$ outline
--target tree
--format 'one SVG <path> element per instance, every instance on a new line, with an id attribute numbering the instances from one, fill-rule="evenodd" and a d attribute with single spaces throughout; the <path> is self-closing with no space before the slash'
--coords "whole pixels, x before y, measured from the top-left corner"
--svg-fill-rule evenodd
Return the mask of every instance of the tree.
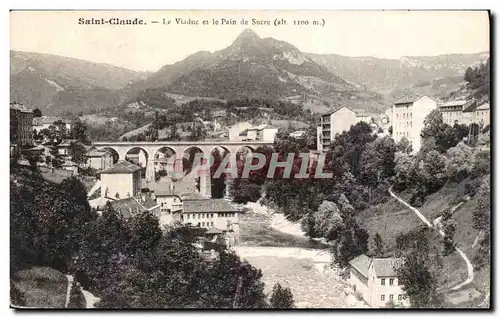
<path id="1" fill-rule="evenodd" d="M 315 231 L 316 231 L 329 240 L 333 240 L 337 239 L 339 232 L 341 232 L 345 226 L 342 219 L 340 211 L 335 203 L 328 201 L 323 201 L 323 203 L 319 206 L 318 210 L 315 214 Z"/>
<path id="2" fill-rule="evenodd" d="M 273 308 L 286 309 L 290 308 L 294 308 L 294 302 L 292 293 L 290 289 L 291 288 L 284 288 L 278 283 L 276 283 L 273 288 L 272 294 L 270 299 L 271 307 Z"/>
<path id="3" fill-rule="evenodd" d="M 80 164 L 85 163 L 86 161 L 86 149 L 82 143 L 78 142 L 71 142 L 68 147 L 69 154 L 74 162 Z"/>
<path id="4" fill-rule="evenodd" d="M 444 184 L 446 180 L 446 174 L 445 170 L 446 166 L 446 158 L 437 151 L 433 150 L 427 154 L 423 160 L 419 162 L 419 173 L 430 194 L 440 189 Z"/>
<path id="5" fill-rule="evenodd" d="M 396 146 L 396 151 L 408 154 L 411 154 L 413 150 L 412 149 L 412 145 L 409 140 L 405 137 L 403 137 L 398 143 Z"/>
<path id="6" fill-rule="evenodd" d="M 403 258 L 402 265 L 396 268 L 399 283 L 402 287 L 403 292 L 409 297 L 412 308 L 438 308 L 442 307 L 443 300 L 441 295 L 437 292 L 438 284 L 438 276 L 433 273 L 429 266 L 429 254 L 422 253 L 415 249 L 408 253 Z"/>
<path id="7" fill-rule="evenodd" d="M 443 244 L 444 248 L 443 255 L 447 256 L 454 252 L 456 243 L 455 245 L 453 239 L 457 226 L 456 221 L 452 217 L 451 210 L 445 210 L 441 216 L 441 221 L 442 229 L 445 235 L 443 238 Z"/>
<path id="8" fill-rule="evenodd" d="M 443 117 L 442 112 L 438 109 L 434 109 L 428 114 L 424 120 L 424 126 L 422 130 L 420 135 L 423 139 L 427 139 L 427 138 L 436 136 L 443 130 L 444 126 Z"/>
<path id="9" fill-rule="evenodd" d="M 379 233 L 375 233 L 377 234 L 374 237 L 374 252 L 376 257 L 383 257 L 384 253 L 384 245 L 381 237 Z"/>
<path id="10" fill-rule="evenodd" d="M 71 137 L 83 143 L 83 144 L 87 144 L 89 142 L 88 135 L 88 128 L 85 122 L 84 122 L 79 119 L 77 119 L 72 122 L 71 129 Z"/>
<path id="11" fill-rule="evenodd" d="M 33 118 L 35 118 L 42 117 L 42 113 L 40 109 L 36 108 L 33 111 Z"/>

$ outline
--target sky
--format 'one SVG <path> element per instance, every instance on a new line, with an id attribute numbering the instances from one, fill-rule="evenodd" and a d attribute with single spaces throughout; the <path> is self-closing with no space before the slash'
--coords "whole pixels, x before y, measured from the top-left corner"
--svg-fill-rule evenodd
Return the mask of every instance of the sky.
<path id="1" fill-rule="evenodd" d="M 199 51 L 217 51 L 230 45 L 245 28 L 250 28 L 261 37 L 270 37 L 291 43 L 303 52 L 398 59 L 404 56 L 429 56 L 454 53 L 474 53 L 489 51 L 489 18 L 486 11 L 201 11 L 11 11 L 10 16 L 10 49 L 15 50 L 53 54 L 115 65 L 139 71 L 155 71 L 167 64 L 173 64 Z M 145 20 L 146 25 L 79 25 L 79 19 L 108 19 L 112 18 L 131 19 L 136 18 Z M 198 20 L 200 25 L 176 24 L 175 18 Z M 235 20 L 237 24 L 213 25 L 213 18 L 220 22 L 222 18 Z M 271 25 L 252 25 L 252 20 L 269 21 Z M 277 19 L 284 19 L 288 24 L 276 26 L 272 23 Z M 293 21 L 308 21 L 309 25 L 294 25 Z M 162 25 L 163 19 L 172 21 L 170 25 Z M 248 21 L 248 25 L 241 25 L 242 18 Z M 209 25 L 202 25 L 203 20 L 209 20 Z M 313 25 L 313 21 L 320 21 L 319 25 Z M 156 25 L 150 21 L 160 21 Z"/>

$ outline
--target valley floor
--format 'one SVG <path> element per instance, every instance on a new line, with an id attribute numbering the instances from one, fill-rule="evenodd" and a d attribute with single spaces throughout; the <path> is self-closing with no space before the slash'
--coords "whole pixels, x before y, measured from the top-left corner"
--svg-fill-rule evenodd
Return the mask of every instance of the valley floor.
<path id="1" fill-rule="evenodd" d="M 271 294 L 274 283 L 279 283 L 284 287 L 289 287 L 292 291 L 297 308 L 369 308 L 364 302 L 358 299 L 347 282 L 338 275 L 338 269 L 330 267 L 331 260 L 330 253 L 323 248 L 313 248 L 307 245 L 297 246 L 283 246 L 279 239 L 280 234 L 285 237 L 293 237 L 299 243 L 317 244 L 317 242 L 309 243 L 310 241 L 300 229 L 300 224 L 290 222 L 281 214 L 274 213 L 259 204 L 251 203 L 247 206 L 251 211 L 240 219 L 241 225 L 242 245 L 234 247 L 235 252 L 254 266 L 262 270 L 266 294 Z M 265 231 L 268 235 L 265 239 L 265 246 L 257 246 L 257 240 L 249 241 L 244 238 L 254 229 L 249 223 L 261 229 L 260 235 L 264 236 Z M 277 246 L 271 246 L 273 237 L 279 238 L 275 242 Z"/>

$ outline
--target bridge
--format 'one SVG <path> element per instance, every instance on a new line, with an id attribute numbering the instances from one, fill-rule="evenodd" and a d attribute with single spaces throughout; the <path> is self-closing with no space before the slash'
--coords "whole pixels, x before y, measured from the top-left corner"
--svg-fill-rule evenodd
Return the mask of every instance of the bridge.
<path id="1" fill-rule="evenodd" d="M 174 158 L 173 162 L 171 163 L 176 170 L 182 172 L 183 170 L 183 159 L 186 153 L 193 149 L 197 152 L 202 152 L 206 159 L 216 149 L 222 150 L 231 154 L 236 154 L 248 150 L 252 152 L 260 147 L 267 146 L 273 146 L 273 142 L 269 141 L 231 141 L 224 140 L 220 141 L 100 141 L 94 142 L 94 146 L 99 149 L 104 149 L 114 153 L 114 157 L 119 160 L 125 160 L 128 153 L 134 149 L 139 149 L 143 151 L 145 155 L 146 168 L 145 175 L 147 181 L 152 182 L 155 177 L 155 160 L 162 156 L 160 153 L 164 154 L 169 153 L 168 158 Z M 202 194 L 209 195 L 210 181 L 210 175 L 200 178 L 200 189 Z"/>

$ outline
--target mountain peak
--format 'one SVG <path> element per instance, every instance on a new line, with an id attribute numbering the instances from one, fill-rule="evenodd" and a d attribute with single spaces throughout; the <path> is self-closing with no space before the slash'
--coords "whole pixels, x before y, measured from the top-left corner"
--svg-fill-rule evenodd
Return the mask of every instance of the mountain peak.
<path id="1" fill-rule="evenodd" d="M 260 38 L 252 29 L 248 28 L 246 28 L 240 33 L 236 40 L 236 41 L 247 40 L 260 40 Z"/>

